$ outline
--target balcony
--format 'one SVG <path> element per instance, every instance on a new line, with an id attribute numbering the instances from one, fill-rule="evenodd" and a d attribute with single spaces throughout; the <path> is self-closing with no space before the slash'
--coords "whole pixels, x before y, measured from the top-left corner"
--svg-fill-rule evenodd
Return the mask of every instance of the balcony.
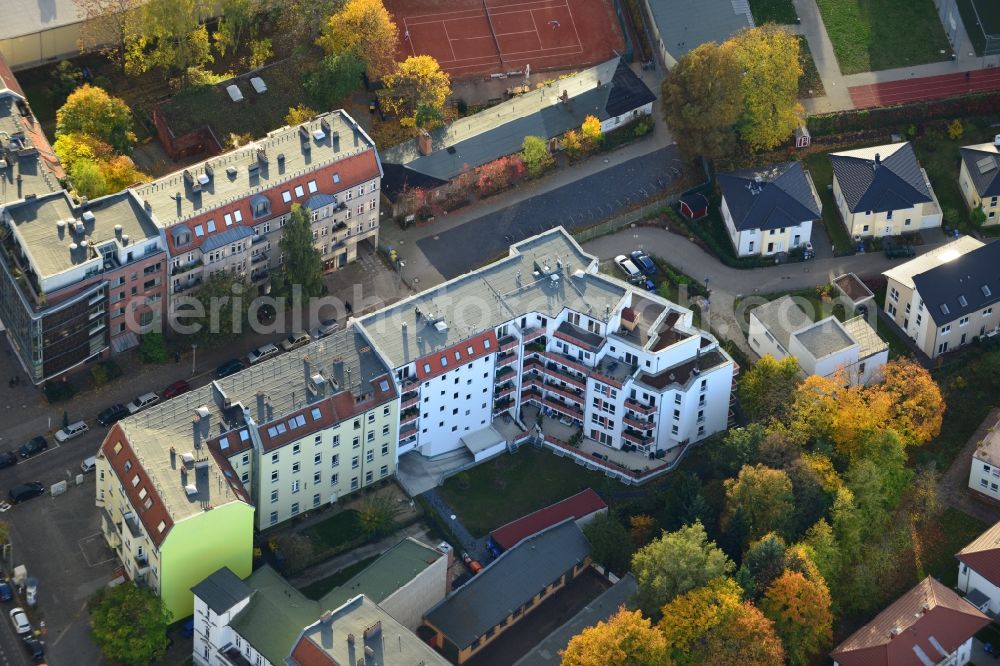
<path id="1" fill-rule="evenodd" d="M 504 352 L 513 349 L 517 346 L 518 342 L 517 338 L 510 336 L 506 336 L 498 340 L 499 348 L 499 352 Z"/>
<path id="2" fill-rule="evenodd" d="M 560 369 L 556 363 L 551 362 L 546 364 L 545 369 L 545 374 L 551 377 L 565 382 L 582 390 L 586 390 L 586 378 L 576 373 Z"/>
<path id="3" fill-rule="evenodd" d="M 203 262 L 201 259 L 197 259 L 197 260 L 191 263 L 185 265 L 174 267 L 171 272 L 171 276 L 177 276 L 203 266 Z"/>
<path id="4" fill-rule="evenodd" d="M 509 366 L 506 366 L 499 369 L 496 374 L 496 381 L 498 382 L 509 375 L 511 375 L 515 372 L 513 368 Z"/>
<path id="5" fill-rule="evenodd" d="M 582 329 L 568 322 L 563 322 L 557 329 L 555 333 L 555 337 L 563 340 L 573 345 L 589 351 L 596 351 L 604 342 L 604 337 L 595 333 Z"/>
<path id="6" fill-rule="evenodd" d="M 556 385 L 550 382 L 545 382 L 544 390 L 567 398 L 578 404 L 582 405 L 584 401 L 584 396 L 582 392 L 577 392 L 570 389 L 571 388 Z"/>
<path id="7" fill-rule="evenodd" d="M 514 400 L 509 396 L 507 396 L 495 402 L 493 408 L 493 414 L 496 415 L 505 411 L 511 408 L 514 404 Z"/>
<path id="8" fill-rule="evenodd" d="M 402 426 L 406 424 L 414 422 L 418 418 L 419 414 L 419 409 L 415 408 L 410 408 L 403 411 L 400 416 L 400 425 Z"/>
<path id="9" fill-rule="evenodd" d="M 584 413 L 582 409 L 576 408 L 572 406 L 551 398 L 545 398 L 543 402 L 545 406 L 559 413 L 582 421 L 584 417 Z"/>
<path id="10" fill-rule="evenodd" d="M 525 373 L 530 370 L 536 370 L 542 373 L 545 369 L 545 366 L 539 359 L 531 357 L 527 357 L 522 364 L 522 368 Z"/>
<path id="11" fill-rule="evenodd" d="M 521 401 L 524 402 L 529 400 L 533 400 L 540 403 L 542 402 L 543 398 L 541 391 L 533 386 L 526 388 L 522 388 Z"/>
<path id="12" fill-rule="evenodd" d="M 259 253 L 251 257 L 251 264 L 259 263 L 263 261 L 267 261 L 268 257 L 267 253 Z"/>
<path id="13" fill-rule="evenodd" d="M 513 382 L 508 382 L 498 387 L 494 395 L 495 400 L 499 399 L 505 396 L 511 395 L 515 391 L 515 386 Z"/>
<path id="14" fill-rule="evenodd" d="M 178 294 L 188 290 L 196 287 L 200 285 L 203 279 L 199 276 L 193 280 L 187 282 L 187 283 L 179 285 L 173 288 L 173 293 Z"/>
<path id="15" fill-rule="evenodd" d="M 643 431 L 653 429 L 656 427 L 654 422 L 646 420 L 641 420 L 629 415 L 623 416 L 623 423 L 632 428 L 639 431 Z"/>
<path id="16" fill-rule="evenodd" d="M 254 283 L 263 281 L 267 279 L 270 271 L 266 268 L 262 269 L 253 271 L 250 276 L 251 282 L 255 282 Z"/>
<path id="17" fill-rule="evenodd" d="M 591 368 L 583 364 L 579 359 L 575 359 L 556 352 L 544 352 L 544 356 L 550 360 L 576 370 L 584 375 L 589 375 Z"/>
<path id="18" fill-rule="evenodd" d="M 219 655 L 224 658 L 225 662 L 234 666 L 252 666 L 251 662 L 234 646 L 229 644 L 219 650 Z"/>
<path id="19" fill-rule="evenodd" d="M 542 337 L 545 333 L 545 328 L 539 327 L 535 327 L 523 331 L 522 336 L 522 341 L 526 344 Z"/>
<path id="20" fill-rule="evenodd" d="M 654 406 L 645 405 L 632 399 L 626 399 L 624 403 L 625 407 L 637 413 L 647 415 L 655 414 L 658 409 Z"/>
<path id="21" fill-rule="evenodd" d="M 638 445 L 645 445 L 651 442 L 652 438 L 630 429 L 626 429 L 622 435 L 623 439 Z"/>
<path id="22" fill-rule="evenodd" d="M 411 392 L 413 397 L 407 397 L 411 393 L 404 394 L 403 399 L 401 403 L 401 409 L 405 410 L 410 407 L 416 406 L 419 401 L 419 396 L 415 392 Z"/>
<path id="23" fill-rule="evenodd" d="M 516 362 L 518 358 L 518 354 L 515 352 L 509 352 L 505 354 L 498 355 L 497 362 L 497 366 L 508 366 Z"/>
<path id="24" fill-rule="evenodd" d="M 400 427 L 399 436 L 399 441 L 402 442 L 416 436 L 417 432 L 417 427 L 415 423 L 412 422 Z"/>

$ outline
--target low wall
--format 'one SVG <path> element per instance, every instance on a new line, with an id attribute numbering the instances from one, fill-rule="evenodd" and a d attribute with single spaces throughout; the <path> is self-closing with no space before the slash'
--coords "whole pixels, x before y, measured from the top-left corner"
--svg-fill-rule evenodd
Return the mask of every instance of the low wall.
<path id="1" fill-rule="evenodd" d="M 213 156 L 223 153 L 223 147 L 212 131 L 207 125 L 180 136 L 176 136 L 158 107 L 153 110 L 152 119 L 157 131 L 158 138 L 166 153 L 174 160 L 197 155 Z"/>

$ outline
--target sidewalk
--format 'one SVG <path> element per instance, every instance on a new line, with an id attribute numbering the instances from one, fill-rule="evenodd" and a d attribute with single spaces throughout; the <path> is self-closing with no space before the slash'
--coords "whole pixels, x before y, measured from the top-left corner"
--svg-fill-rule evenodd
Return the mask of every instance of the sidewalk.
<path id="1" fill-rule="evenodd" d="M 804 36 L 808 43 L 816 66 L 826 92 L 825 96 L 803 100 L 803 105 L 808 113 L 813 114 L 852 109 L 853 105 L 819 10 L 815 0 L 794 0 L 794 5 L 801 22 L 793 31 Z"/>

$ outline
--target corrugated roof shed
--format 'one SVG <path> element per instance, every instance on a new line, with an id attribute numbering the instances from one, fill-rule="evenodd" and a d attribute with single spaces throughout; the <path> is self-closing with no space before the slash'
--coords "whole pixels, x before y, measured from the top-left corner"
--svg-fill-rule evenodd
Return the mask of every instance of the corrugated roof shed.
<path id="1" fill-rule="evenodd" d="M 607 508 L 607 505 L 593 489 L 587 488 L 579 493 L 554 504 L 543 508 L 497 528 L 490 535 L 493 541 L 504 550 L 509 549 L 525 538 L 568 519 L 578 520 L 595 512 Z"/>

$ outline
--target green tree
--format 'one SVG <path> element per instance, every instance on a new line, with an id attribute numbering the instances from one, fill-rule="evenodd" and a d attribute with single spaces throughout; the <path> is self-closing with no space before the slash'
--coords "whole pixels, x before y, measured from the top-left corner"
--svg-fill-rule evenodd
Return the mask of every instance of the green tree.
<path id="1" fill-rule="evenodd" d="M 272 3 L 268 19 L 274 23 L 276 35 L 283 43 L 300 45 L 299 50 L 306 51 L 319 35 L 331 15 L 341 7 L 343 0 L 284 0 L 279 4 Z"/>
<path id="2" fill-rule="evenodd" d="M 308 121 L 312 118 L 317 115 L 317 111 L 301 103 L 294 107 L 290 107 L 284 119 L 286 124 L 290 126 L 298 125 Z"/>
<path id="3" fill-rule="evenodd" d="M 295 285 L 300 286 L 302 298 L 306 299 L 317 297 L 323 294 L 325 289 L 322 255 L 314 244 L 310 212 L 297 204 L 293 204 L 289 220 L 284 227 L 279 246 L 284 258 L 280 268 L 272 281 L 273 288 L 280 294 L 290 296 Z"/>
<path id="4" fill-rule="evenodd" d="M 135 28 L 135 23 L 139 18 L 142 0 L 75 0 L 78 14 L 82 20 L 78 44 L 81 54 L 99 50 L 112 62 L 120 67 L 124 66 L 124 59 L 129 36 Z"/>
<path id="5" fill-rule="evenodd" d="M 795 509 L 789 517 L 786 527 L 789 538 L 796 537 L 804 532 L 812 525 L 827 515 L 833 500 L 833 491 L 826 491 L 823 486 L 823 480 L 815 469 L 805 459 L 799 458 L 785 469 L 792 483 Z"/>
<path id="6" fill-rule="evenodd" d="M 396 519 L 401 511 L 399 505 L 389 497 L 383 496 L 374 496 L 365 500 L 358 512 L 358 519 L 362 532 L 370 538 L 383 536 L 391 533 L 396 528 Z"/>
<path id="7" fill-rule="evenodd" d="M 131 666 L 146 665 L 164 657 L 168 646 L 167 628 L 172 617 L 159 597 L 149 590 L 137 587 L 134 583 L 127 582 L 111 588 L 100 588 L 90 603 L 91 628 L 94 639 L 102 652 L 110 661 Z"/>
<path id="8" fill-rule="evenodd" d="M 125 65 L 126 74 L 138 75 L 156 67 L 169 72 L 183 72 L 213 61 L 207 28 L 201 22 L 209 12 L 200 0 L 150 0 L 141 7 L 140 19 L 134 23 L 126 42 Z"/>
<path id="9" fill-rule="evenodd" d="M 322 109 L 332 109 L 356 90 L 360 88 L 362 83 L 361 77 L 364 72 L 365 64 L 359 57 L 352 53 L 345 53 L 337 55 L 327 55 L 321 62 L 318 68 L 305 75 L 303 86 L 312 101 Z"/>
<path id="10" fill-rule="evenodd" d="M 723 516 L 724 529 L 734 514 L 741 513 L 746 521 L 748 532 L 747 536 L 752 540 L 757 539 L 772 531 L 781 531 L 787 524 L 789 516 L 794 509 L 794 498 L 792 484 L 786 472 L 769 468 L 760 464 L 753 466 L 743 466 L 736 479 L 728 479 L 724 481 L 726 493 L 725 512 Z"/>
<path id="11" fill-rule="evenodd" d="M 664 534 L 636 552 L 632 560 L 632 569 L 637 581 L 637 600 L 646 615 L 652 617 L 657 616 L 661 607 L 678 595 L 705 584 L 714 578 L 726 575 L 732 571 L 734 565 L 714 543 L 709 541 L 704 528 L 700 522 Z"/>
<path id="12" fill-rule="evenodd" d="M 381 101 L 386 108 L 397 114 L 415 116 L 418 109 L 424 109 L 423 115 L 427 115 L 428 109 L 442 112 L 447 98 L 451 93 L 451 81 L 449 75 L 441 69 L 436 59 L 428 55 L 419 55 L 409 57 L 397 66 L 395 70 L 383 77 L 385 88 L 382 92 Z"/>
<path id="13" fill-rule="evenodd" d="M 803 72 L 799 58 L 799 43 L 797 37 L 783 28 L 771 24 L 760 27 L 743 30 L 725 43 L 723 48 L 731 51 L 741 73 L 740 79 L 743 101 L 743 109 L 739 124 L 740 137 L 753 151 L 770 150 L 788 139 L 801 123 L 803 110 L 798 101 L 798 81 Z"/>
<path id="14" fill-rule="evenodd" d="M 758 600 L 766 591 L 775 579 L 780 576 L 785 566 L 786 545 L 783 539 L 776 534 L 770 533 L 751 545 L 744 557 L 740 567 L 736 574 L 735 578 L 744 591 L 746 597 L 754 601 Z"/>
<path id="15" fill-rule="evenodd" d="M 591 551 L 593 560 L 619 575 L 623 575 L 628 571 L 630 559 L 634 550 L 628 531 L 620 520 L 612 512 L 608 511 L 597 516 L 584 527 L 583 531 L 591 545 Z"/>
<path id="16" fill-rule="evenodd" d="M 840 556 L 837 543 L 832 529 L 826 519 L 819 519 L 807 532 L 803 540 L 797 545 L 803 547 L 808 553 L 819 572 L 828 583 L 833 584 L 838 578 L 840 566 Z"/>
<path id="17" fill-rule="evenodd" d="M 192 334 L 192 341 L 204 347 L 217 347 L 230 343 L 246 330 L 250 305 L 253 299 L 244 276 L 226 271 L 219 271 L 208 276 L 198 288 L 190 295 L 199 305 L 179 303 L 177 314 L 178 320 L 182 325 L 196 327 L 198 330 Z"/>
<path id="18" fill-rule="evenodd" d="M 524 163 L 529 174 L 534 177 L 543 173 L 554 165 L 554 160 L 548 149 L 547 141 L 541 137 L 528 135 L 524 137 L 521 155 Z"/>
<path id="19" fill-rule="evenodd" d="M 799 366 L 794 356 L 788 356 L 779 361 L 769 354 L 764 356 L 744 374 L 739 383 L 738 396 L 741 404 L 753 422 L 773 418 L 780 421 L 784 420 L 794 400 L 795 391 L 799 383 Z"/>
<path id="20" fill-rule="evenodd" d="M 743 106 L 740 71 L 731 50 L 720 48 L 714 41 L 699 46 L 685 54 L 668 73 L 661 87 L 661 98 L 664 117 L 683 154 L 690 159 L 699 156 L 714 159 L 731 153 L 735 137 L 735 125 L 740 116 Z"/>
<path id="21" fill-rule="evenodd" d="M 69 171 L 68 175 L 73 186 L 73 190 L 78 194 L 92 199 L 109 193 L 108 183 L 98 163 L 90 160 L 78 160 Z"/>
<path id="22" fill-rule="evenodd" d="M 220 16 L 217 28 L 213 36 L 215 47 L 221 57 L 225 56 L 227 52 L 237 52 L 246 39 L 253 39 L 257 36 L 258 23 L 263 7 L 263 0 L 222 0 L 220 7 Z"/>
<path id="23" fill-rule="evenodd" d="M 913 474 L 906 466 L 906 454 L 902 443 L 892 430 L 888 430 L 871 438 L 866 449 L 866 457 L 852 461 L 845 475 L 845 483 L 853 494 L 855 507 L 860 523 L 863 527 L 862 534 L 870 536 L 878 533 L 908 487 Z"/>
<path id="24" fill-rule="evenodd" d="M 143 363 L 163 363 L 167 361 L 169 356 L 165 339 L 162 333 L 152 331 L 142 335 L 138 351 L 140 359 Z"/>
<path id="25" fill-rule="evenodd" d="M 836 540 L 838 552 L 838 558 L 842 567 L 845 563 L 853 561 L 858 553 L 861 544 L 863 525 L 854 498 L 853 492 L 848 487 L 842 487 L 837 491 L 831 511 L 831 527 Z"/>
<path id="26" fill-rule="evenodd" d="M 734 474 L 744 465 L 751 464 L 757 460 L 758 449 L 766 434 L 764 426 L 759 423 L 751 423 L 746 426 L 733 428 L 729 430 L 715 442 L 704 448 L 704 452 L 709 458 L 715 468 L 719 469 L 723 475 L 728 476 Z"/>
<path id="27" fill-rule="evenodd" d="M 87 136 L 110 145 L 116 152 L 125 154 L 131 151 L 136 139 L 133 129 L 133 117 L 130 107 L 121 99 L 111 96 L 103 89 L 86 84 L 71 92 L 65 103 L 56 113 L 56 138 L 71 134 L 79 134 Z"/>
<path id="28" fill-rule="evenodd" d="M 970 215 L 970 220 L 974 227 L 978 228 L 983 226 L 985 224 L 987 217 L 981 204 L 971 210 Z"/>

